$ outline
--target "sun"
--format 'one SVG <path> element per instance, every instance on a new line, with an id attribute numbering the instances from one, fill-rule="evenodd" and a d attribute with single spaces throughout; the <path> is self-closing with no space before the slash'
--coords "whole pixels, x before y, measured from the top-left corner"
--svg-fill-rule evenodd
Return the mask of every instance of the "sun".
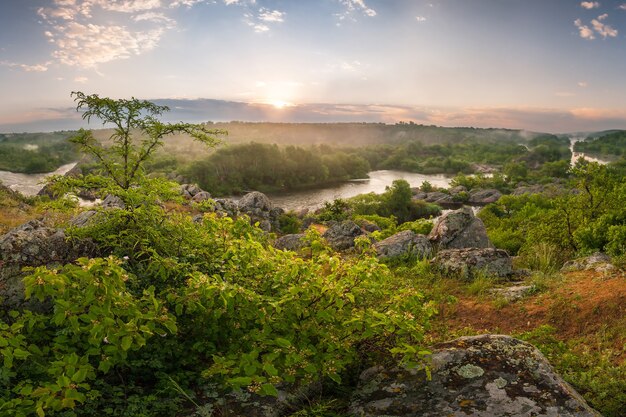
<path id="1" fill-rule="evenodd" d="M 294 106 L 294 104 L 286 101 L 280 100 L 275 100 L 271 99 L 273 100 L 268 100 L 268 102 L 267 103 L 271 105 L 275 108 L 277 109 L 281 109 Z"/>

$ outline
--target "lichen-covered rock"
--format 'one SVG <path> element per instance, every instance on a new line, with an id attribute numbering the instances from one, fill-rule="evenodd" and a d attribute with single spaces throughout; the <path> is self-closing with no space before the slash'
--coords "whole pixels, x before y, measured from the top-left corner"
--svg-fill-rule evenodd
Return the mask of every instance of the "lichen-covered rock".
<path id="1" fill-rule="evenodd" d="M 495 335 L 484 335 L 462 338 L 436 346 L 431 358 L 429 379 L 424 370 L 388 369 L 379 366 L 368 369 L 362 373 L 358 387 L 353 396 L 350 408 L 351 415 L 358 417 L 378 417 L 382 416 L 409 417 L 473 416 L 478 417 L 512 416 L 523 417 L 601 417 L 599 413 L 590 408 L 581 396 L 556 373 L 542 354 L 532 345 L 507 336 Z"/>
<path id="2" fill-rule="evenodd" d="M 364 230 L 369 233 L 371 233 L 382 230 L 376 223 L 365 220 L 361 220 L 358 224 Z"/>
<path id="3" fill-rule="evenodd" d="M 238 209 L 240 212 L 249 216 L 252 223 L 259 223 L 259 227 L 266 232 L 279 229 L 279 218 L 284 212 L 283 208 L 274 207 L 270 200 L 265 194 L 255 191 L 243 196 L 237 203 Z"/>
<path id="4" fill-rule="evenodd" d="M 586 270 L 593 270 L 597 272 L 609 272 L 615 270 L 615 266 L 611 262 L 611 258 L 607 255 L 600 252 L 596 252 L 590 256 L 569 261 L 561 269 L 562 272 L 568 272 Z"/>
<path id="5" fill-rule="evenodd" d="M 512 260 L 506 251 L 500 249 L 490 248 L 465 248 L 463 249 L 454 249 L 440 250 L 433 261 L 434 267 L 444 274 L 453 277 L 466 281 L 471 281 L 480 273 L 503 278 L 511 276 L 512 272 Z"/>
<path id="6" fill-rule="evenodd" d="M 278 249 L 292 251 L 296 252 L 308 245 L 303 239 L 306 235 L 302 233 L 303 234 L 291 234 L 285 235 L 279 238 L 275 241 L 273 246 Z"/>
<path id="7" fill-rule="evenodd" d="M 532 293 L 535 287 L 531 285 L 513 285 L 508 287 L 500 288 L 496 288 L 489 290 L 492 294 L 498 297 L 501 297 L 508 301 L 515 301 L 523 298 L 528 295 Z"/>
<path id="8" fill-rule="evenodd" d="M 345 221 L 343 222 L 334 224 L 324 232 L 323 236 L 332 248 L 338 251 L 350 249 L 355 246 L 354 239 L 357 237 L 366 233 L 353 221 Z"/>
<path id="9" fill-rule="evenodd" d="M 239 215 L 239 211 L 238 207 L 237 202 L 230 199 L 215 199 L 215 204 L 214 209 L 217 213 L 233 218 L 237 217 Z"/>
<path id="10" fill-rule="evenodd" d="M 435 247 L 441 249 L 480 248 L 493 248 L 492 244 L 487 236 L 486 229 L 482 221 L 476 217 L 470 207 L 463 207 L 461 209 L 449 212 L 442 216 L 429 234 L 429 238 Z"/>
<path id="11" fill-rule="evenodd" d="M 0 237 L 0 296 L 2 300 L 1 308 L 19 308 L 24 301 L 23 286 L 21 278 L 23 277 L 22 268 L 27 266 L 58 265 L 69 263 L 80 257 L 92 257 L 97 255 L 97 247 L 91 240 L 68 241 L 63 230 L 45 226 L 40 220 L 33 220 L 12 230 Z"/>
<path id="12" fill-rule="evenodd" d="M 432 245 L 426 236 L 417 234 L 410 230 L 405 230 L 374 244 L 374 248 L 377 254 L 378 258 L 383 259 L 406 257 L 422 259 L 430 256 L 432 252 Z"/>
<path id="13" fill-rule="evenodd" d="M 469 194 L 469 203 L 475 205 L 484 205 L 495 202 L 502 196 L 501 192 L 496 189 L 473 189 Z"/>

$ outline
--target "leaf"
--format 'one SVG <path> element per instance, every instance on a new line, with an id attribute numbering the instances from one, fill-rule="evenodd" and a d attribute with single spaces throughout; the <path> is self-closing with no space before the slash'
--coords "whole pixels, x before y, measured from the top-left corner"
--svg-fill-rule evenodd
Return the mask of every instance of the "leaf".
<path id="1" fill-rule="evenodd" d="M 278 392 L 274 385 L 270 384 L 263 384 L 261 387 L 261 394 L 276 397 L 278 396 Z"/>
<path id="2" fill-rule="evenodd" d="M 79 383 L 83 382 L 86 378 L 87 374 L 87 369 L 85 368 L 81 368 L 73 374 L 71 378 L 73 382 Z"/>
<path id="3" fill-rule="evenodd" d="M 128 335 L 122 338 L 121 345 L 122 350 L 126 351 L 129 350 L 132 344 L 132 336 Z"/>
<path id="4" fill-rule="evenodd" d="M 289 340 L 282 338 L 276 338 L 275 341 L 278 346 L 285 348 L 287 348 L 291 346 L 291 342 Z"/>
<path id="5" fill-rule="evenodd" d="M 13 353 L 14 357 L 18 359 L 24 359 L 28 358 L 31 354 L 30 352 L 17 348 L 13 350 Z"/>
<path id="6" fill-rule="evenodd" d="M 278 375 L 278 371 L 274 366 L 274 365 L 270 363 L 267 363 L 263 365 L 263 368 L 266 373 L 271 376 L 276 376 Z"/>

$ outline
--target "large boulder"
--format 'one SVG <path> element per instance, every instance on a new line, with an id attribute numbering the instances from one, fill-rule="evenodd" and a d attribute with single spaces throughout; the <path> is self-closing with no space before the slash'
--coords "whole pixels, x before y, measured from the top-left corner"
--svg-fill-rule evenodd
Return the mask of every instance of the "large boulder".
<path id="1" fill-rule="evenodd" d="M 492 276 L 503 278 L 512 276 L 512 260 L 506 251 L 500 249 L 490 248 L 465 248 L 463 249 L 454 249 L 440 250 L 433 262 L 436 269 L 445 274 L 462 280 L 469 281 L 473 280 L 477 275 L 482 273 Z"/>
<path id="2" fill-rule="evenodd" d="M 2 308 L 19 308 L 23 303 L 24 299 L 22 279 L 23 275 L 22 268 L 28 266 L 34 267 L 43 265 L 50 266 L 61 265 L 72 262 L 78 258 L 96 256 L 98 251 L 96 245 L 90 240 L 71 241 L 67 239 L 63 230 L 45 226 L 40 220 L 33 220 L 12 230 L 0 237 L 0 295 L 2 299 Z"/>
<path id="3" fill-rule="evenodd" d="M 239 215 L 239 209 L 236 201 L 229 199 L 215 199 L 214 210 L 219 214 L 229 217 L 234 218 Z"/>
<path id="4" fill-rule="evenodd" d="M 338 251 L 346 250 L 355 246 L 354 242 L 355 238 L 366 233 L 353 221 L 344 221 L 333 225 L 324 232 L 323 236 L 332 248 Z"/>
<path id="5" fill-rule="evenodd" d="M 432 252 L 432 245 L 426 236 L 417 234 L 410 230 L 405 230 L 374 244 L 374 248 L 377 254 L 378 258 L 383 259 L 397 258 L 404 257 L 411 258 L 415 257 L 420 259 L 429 257 Z"/>
<path id="6" fill-rule="evenodd" d="M 465 207 L 447 213 L 442 216 L 429 234 L 429 238 L 435 247 L 441 249 L 468 248 L 492 248 L 492 244 L 487 236 L 486 229 L 482 221 L 476 217 L 470 207 Z"/>
<path id="7" fill-rule="evenodd" d="M 254 191 L 245 195 L 237 202 L 238 208 L 240 212 L 249 216 L 252 223 L 259 223 L 259 227 L 263 230 L 268 232 L 274 230 L 274 231 L 279 230 L 279 217 L 284 213 L 283 209 L 274 206 L 266 195 L 260 192 Z"/>
<path id="8" fill-rule="evenodd" d="M 530 417 L 601 417 L 601 415 L 588 406 L 582 397 L 557 374 L 542 354 L 532 345 L 508 336 L 496 335 L 483 335 L 462 338 L 437 346 L 431 357 L 430 378 L 424 370 L 396 368 L 388 369 L 379 366 L 368 369 L 361 374 L 359 385 L 353 396 L 350 408 L 351 415 L 358 417 L 392 416 L 397 417 L 418 417 L 464 416 L 487 417 L 503 416 Z"/>
<path id="9" fill-rule="evenodd" d="M 486 205 L 495 202 L 502 196 L 501 192 L 496 189 L 473 189 L 469 194 L 469 198 L 468 202 L 473 205 Z"/>

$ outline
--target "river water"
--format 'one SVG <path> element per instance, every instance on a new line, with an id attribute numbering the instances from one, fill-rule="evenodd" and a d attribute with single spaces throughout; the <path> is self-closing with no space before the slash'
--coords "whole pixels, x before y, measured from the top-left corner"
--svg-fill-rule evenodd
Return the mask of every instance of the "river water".
<path id="1" fill-rule="evenodd" d="M 333 200 L 339 198 L 349 198 L 361 194 L 373 192 L 377 194 L 383 193 L 386 187 L 391 185 L 395 179 L 404 179 L 413 187 L 419 187 L 425 180 L 434 186 L 446 188 L 449 186 L 451 178 L 441 175 L 426 175 L 401 171 L 389 170 L 378 170 L 369 172 L 369 178 L 365 179 L 353 180 L 327 188 L 300 191 L 280 194 L 269 194 L 268 196 L 274 204 L 287 210 L 304 209 L 302 208 L 314 209 L 322 206 L 324 202 Z"/>
<path id="2" fill-rule="evenodd" d="M 70 163 L 62 166 L 52 173 L 34 174 L 28 174 L 14 173 L 6 171 L 0 171 L 0 183 L 27 196 L 35 196 L 44 186 L 43 182 L 45 178 L 51 175 L 63 175 L 72 169 L 77 163 Z"/>

